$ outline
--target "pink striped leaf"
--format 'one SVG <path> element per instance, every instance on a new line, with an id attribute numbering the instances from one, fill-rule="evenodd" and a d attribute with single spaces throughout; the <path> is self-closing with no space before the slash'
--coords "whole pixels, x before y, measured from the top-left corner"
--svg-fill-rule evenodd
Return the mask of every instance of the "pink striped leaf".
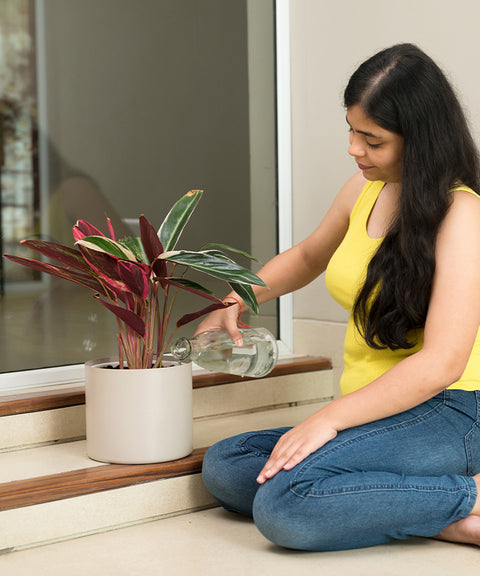
<path id="1" fill-rule="evenodd" d="M 146 254 L 149 261 L 152 265 L 152 269 L 157 277 L 161 279 L 165 278 L 167 275 L 167 265 L 165 261 L 157 259 L 164 251 L 162 244 L 154 228 L 148 219 L 142 215 L 139 220 L 141 237 L 142 243 Z"/>
<path id="2" fill-rule="evenodd" d="M 127 286 L 130 291 L 144 299 L 148 298 L 149 288 L 149 283 L 147 274 L 143 266 L 138 263 L 130 262 L 119 260 L 118 263 L 118 268 L 121 279 Z"/>
<path id="3" fill-rule="evenodd" d="M 145 335 L 145 324 L 142 318 L 130 310 L 124 308 L 120 306 L 105 301 L 98 297 L 99 302 L 108 309 L 112 312 L 129 327 L 134 330 L 137 334 L 143 338 Z"/>
<path id="4" fill-rule="evenodd" d="M 11 261 L 41 272 L 49 274 L 75 283 L 85 287 L 91 290 L 105 294 L 107 293 L 101 283 L 92 275 L 85 274 L 65 268 L 44 262 L 26 258 L 10 255 L 5 255 L 5 257 Z"/>
<path id="5" fill-rule="evenodd" d="M 89 268 L 79 250 L 63 245 L 41 240 L 22 240 L 20 244 L 27 248 L 35 251 L 70 268 L 89 273 Z"/>
<path id="6" fill-rule="evenodd" d="M 115 241 L 115 233 L 110 218 L 106 216 L 107 224 L 109 230 L 110 238 Z"/>
<path id="7" fill-rule="evenodd" d="M 108 254 L 87 248 L 86 246 L 80 245 L 80 250 L 84 258 L 88 263 L 92 270 L 99 276 L 100 280 L 109 286 L 116 292 L 118 291 L 123 292 L 128 291 L 128 287 L 122 279 L 120 275 L 117 258 L 113 257 Z"/>
<path id="8" fill-rule="evenodd" d="M 176 322 L 176 326 L 180 327 L 193 321 L 199 318 L 204 315 L 219 309 L 227 307 L 236 303 L 230 302 L 226 303 L 221 301 L 218 303 L 209 305 L 205 308 L 194 313 L 187 314 L 183 316 Z"/>
<path id="9" fill-rule="evenodd" d="M 77 241 L 82 239 L 88 236 L 106 236 L 100 230 L 91 224 L 84 220 L 78 220 L 72 229 L 74 238 Z"/>

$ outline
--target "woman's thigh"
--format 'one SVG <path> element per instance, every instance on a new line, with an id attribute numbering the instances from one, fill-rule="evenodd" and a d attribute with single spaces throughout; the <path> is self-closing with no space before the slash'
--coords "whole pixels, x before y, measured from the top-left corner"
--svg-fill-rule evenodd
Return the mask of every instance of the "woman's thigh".
<path id="1" fill-rule="evenodd" d="M 475 393 L 459 391 L 446 391 L 428 401 L 406 412 L 340 432 L 337 437 L 309 457 L 304 467 L 313 470 L 318 465 L 324 475 L 330 470 L 334 474 L 341 472 L 364 471 L 382 471 L 391 473 L 434 476 L 448 474 L 471 475 L 480 472 L 480 445 L 474 441 L 479 439 L 480 423 L 477 419 L 477 413 L 480 409 L 480 397 L 477 401 Z M 297 471 L 303 468 L 301 462 L 297 467 Z"/>
<path id="2" fill-rule="evenodd" d="M 427 402 L 408 411 L 394 416 L 340 432 L 336 438 L 309 456 L 291 471 L 280 473 L 274 484 L 278 487 L 273 492 L 276 506 L 280 505 L 283 493 L 291 504 L 291 494 L 301 497 L 313 496 L 327 485 L 334 489 L 340 488 L 339 476 L 343 474 L 342 482 L 353 482 L 355 491 L 358 480 L 352 473 L 376 472 L 413 476 L 470 475 L 480 472 L 480 426 L 476 420 L 480 405 L 480 399 L 473 393 L 458 391 L 446 391 Z M 225 508 L 251 515 L 253 502 L 259 488 L 256 479 L 280 437 L 288 428 L 245 433 L 217 443 L 206 454 L 203 473 L 206 486 Z"/>
<path id="3" fill-rule="evenodd" d="M 312 454 L 290 471 L 282 471 L 258 489 L 253 506 L 253 515 L 257 526 L 267 538 L 282 545 L 304 549 L 334 549 L 366 546 L 414 535 L 433 536 L 448 524 L 468 514 L 475 500 L 476 490 L 474 482 L 468 476 L 480 471 L 480 446 L 472 441 L 472 434 L 480 441 L 476 415 L 478 410 L 473 393 L 444 393 L 407 412 L 368 424 L 343 431 L 333 440 Z"/>

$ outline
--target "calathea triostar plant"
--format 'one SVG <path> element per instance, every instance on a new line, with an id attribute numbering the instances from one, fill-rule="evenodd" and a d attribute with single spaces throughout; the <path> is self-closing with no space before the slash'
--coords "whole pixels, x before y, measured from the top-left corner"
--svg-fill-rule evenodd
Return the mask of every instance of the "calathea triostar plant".
<path id="1" fill-rule="evenodd" d="M 198 311 L 185 315 L 175 323 L 178 328 L 212 311 L 229 305 L 218 298 L 207 288 L 185 278 L 185 273 L 191 268 L 227 282 L 244 300 L 254 312 L 258 313 L 258 306 L 251 285 L 265 285 L 259 277 L 237 263 L 222 251 L 226 250 L 252 258 L 248 254 L 221 244 L 209 244 L 199 251 L 175 250 L 178 239 L 203 194 L 202 190 L 193 190 L 184 195 L 171 209 L 157 233 L 145 216 L 139 218 L 141 236 L 116 240 L 112 225 L 107 218 L 109 235 L 107 236 L 94 226 L 80 219 L 72 229 L 77 248 L 37 239 L 20 241 L 22 245 L 59 264 L 11 255 L 4 255 L 8 259 L 31 268 L 68 280 L 92 290 L 95 297 L 116 316 L 119 328 L 118 336 L 119 365 L 133 369 L 161 367 L 163 357 L 176 329 L 169 330 L 169 322 L 177 293 L 187 291 L 211 301 L 209 305 Z"/>

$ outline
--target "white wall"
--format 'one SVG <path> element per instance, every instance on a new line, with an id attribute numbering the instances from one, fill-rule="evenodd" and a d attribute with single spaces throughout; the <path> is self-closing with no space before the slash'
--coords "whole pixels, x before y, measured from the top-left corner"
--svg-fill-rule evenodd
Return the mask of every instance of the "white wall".
<path id="1" fill-rule="evenodd" d="M 480 19 L 480 3 L 476 0 L 365 0 L 360 3 L 349 0 L 291 0 L 292 133 L 293 143 L 293 242 L 298 242 L 316 227 L 341 185 L 356 169 L 347 152 L 348 137 L 342 101 L 343 88 L 357 65 L 378 50 L 399 42 L 414 42 L 435 59 L 453 82 L 471 120 L 474 133 L 480 141 L 480 110 L 478 62 L 480 51 L 480 36 L 478 30 Z M 295 350 L 334 356 L 338 364 L 343 338 L 343 324 L 347 317 L 345 311 L 330 298 L 322 277 L 294 295 Z"/>

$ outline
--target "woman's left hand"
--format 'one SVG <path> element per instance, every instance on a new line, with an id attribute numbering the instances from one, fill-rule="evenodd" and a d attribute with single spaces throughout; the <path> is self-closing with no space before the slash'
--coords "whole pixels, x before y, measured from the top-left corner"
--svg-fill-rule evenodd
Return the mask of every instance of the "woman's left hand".
<path id="1" fill-rule="evenodd" d="M 291 429 L 280 438 L 272 452 L 270 457 L 257 478 L 257 483 L 262 484 L 267 480 L 271 478 L 281 470 L 290 470 L 312 453 L 320 448 L 328 442 L 336 437 L 337 433 L 336 429 L 329 425 L 325 421 L 320 412 L 314 414 L 300 424 Z"/>

